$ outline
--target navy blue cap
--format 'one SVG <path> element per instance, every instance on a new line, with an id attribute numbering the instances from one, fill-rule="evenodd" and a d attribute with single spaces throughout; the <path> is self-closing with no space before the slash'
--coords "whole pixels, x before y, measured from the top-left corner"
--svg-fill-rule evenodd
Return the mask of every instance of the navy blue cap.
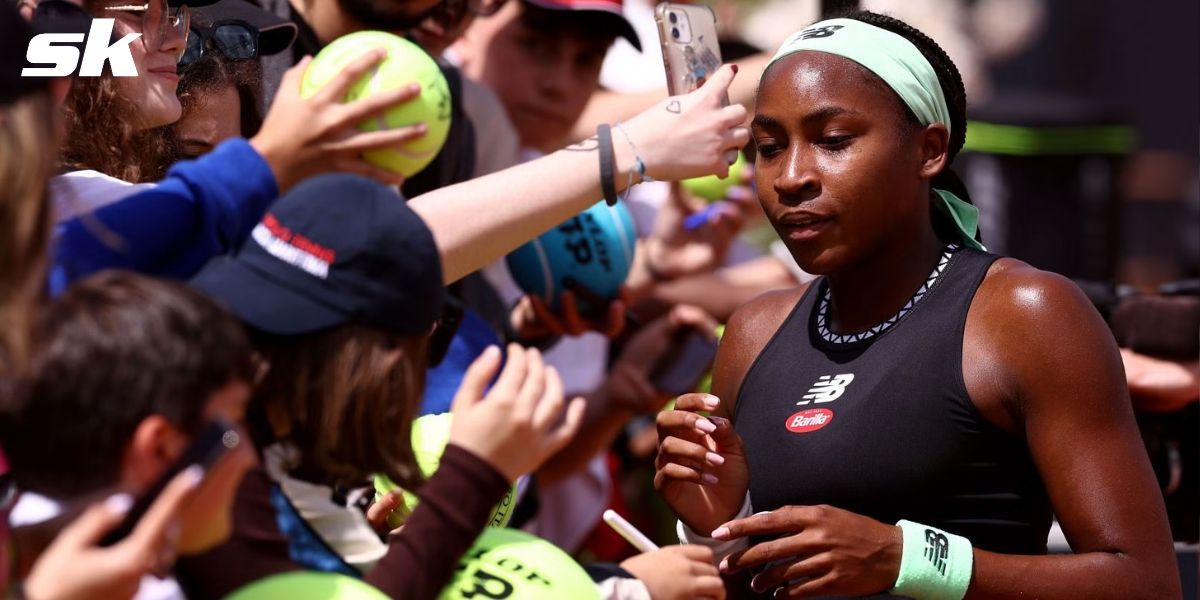
<path id="1" fill-rule="evenodd" d="M 427 334 L 443 309 L 445 294 L 441 264 L 432 233 L 396 192 L 360 175 L 324 175 L 306 180 L 277 201 L 235 255 L 212 260 L 191 282 L 193 286 L 224 304 L 243 322 L 255 328 L 281 336 L 313 332 L 346 323 L 358 323 L 400 335 Z"/>

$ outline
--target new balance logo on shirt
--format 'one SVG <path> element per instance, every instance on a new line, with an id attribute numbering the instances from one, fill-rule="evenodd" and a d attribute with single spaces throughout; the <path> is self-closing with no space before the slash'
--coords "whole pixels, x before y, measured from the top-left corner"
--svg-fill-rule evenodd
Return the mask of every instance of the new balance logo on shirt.
<path id="1" fill-rule="evenodd" d="M 830 402 L 842 396 L 845 392 L 847 387 L 854 379 L 854 374 L 841 374 L 832 376 L 821 376 L 796 405 L 804 405 L 811 402 L 822 403 Z"/>

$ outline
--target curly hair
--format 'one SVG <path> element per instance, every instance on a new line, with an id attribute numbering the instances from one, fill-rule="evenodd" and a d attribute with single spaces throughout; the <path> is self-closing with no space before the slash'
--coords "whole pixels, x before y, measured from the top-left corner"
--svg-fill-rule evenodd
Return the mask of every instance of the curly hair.
<path id="1" fill-rule="evenodd" d="M 260 60 L 229 60 L 218 52 L 208 52 L 199 60 L 182 69 L 178 92 L 182 107 L 182 121 L 195 110 L 204 94 L 231 85 L 238 94 L 241 136 L 248 138 L 256 134 L 262 123 L 263 117 L 260 109 L 262 90 L 262 69 Z"/>
<path id="2" fill-rule="evenodd" d="M 91 169 L 131 183 L 154 181 L 162 179 L 176 152 L 171 137 L 164 128 L 138 130 L 133 123 L 135 100 L 122 97 L 115 79 L 108 70 L 100 77 L 75 78 L 64 109 L 67 126 L 67 137 L 62 152 L 62 166 L 74 170 Z"/>

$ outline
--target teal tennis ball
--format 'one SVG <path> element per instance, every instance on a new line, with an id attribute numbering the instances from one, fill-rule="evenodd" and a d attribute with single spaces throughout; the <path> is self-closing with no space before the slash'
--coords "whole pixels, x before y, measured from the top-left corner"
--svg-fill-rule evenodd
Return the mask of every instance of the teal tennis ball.
<path id="1" fill-rule="evenodd" d="M 413 421 L 411 433 L 411 442 L 418 465 L 425 477 L 431 477 L 437 469 L 442 455 L 449 441 L 452 418 L 450 413 L 423 415 Z M 505 527 L 510 520 L 517 501 L 517 492 L 521 484 L 519 480 L 505 495 L 494 509 L 488 523 L 489 527 Z M 389 524 L 392 528 L 402 526 L 418 503 L 418 496 L 407 490 L 402 490 L 403 506 L 395 510 L 388 518 Z M 377 498 L 392 490 L 401 489 L 386 476 L 376 475 L 374 482 Z"/>
<path id="2" fill-rule="evenodd" d="M 409 177 L 424 169 L 435 157 L 444 145 L 451 123 L 451 98 L 447 82 L 435 61 L 418 46 L 396 35 L 380 31 L 361 31 L 338 38 L 321 50 L 306 69 L 301 85 L 301 97 L 311 97 L 351 63 L 372 49 L 381 47 L 387 49 L 387 58 L 352 85 L 343 101 L 347 102 L 403 87 L 415 81 L 422 87 L 419 96 L 389 110 L 380 117 L 359 123 L 359 130 L 374 131 L 424 123 L 428 129 L 424 135 L 399 147 L 364 152 L 365 160 L 381 168 Z"/>
<path id="3" fill-rule="evenodd" d="M 601 201 L 574 217 L 518 248 L 506 257 L 506 262 L 516 282 L 525 293 L 539 297 L 552 307 L 557 309 L 561 295 L 567 288 L 565 281 L 572 279 L 586 286 L 605 300 L 615 299 L 631 268 L 636 240 L 636 231 L 632 217 L 622 201 L 611 207 Z M 586 310 L 591 306 L 580 298 L 580 308 Z"/>
<path id="4" fill-rule="evenodd" d="M 682 186 L 692 194 L 707 201 L 714 202 L 725 198 L 730 188 L 741 184 L 745 171 L 748 167 L 745 155 L 739 151 L 737 159 L 730 167 L 729 176 L 723 179 L 713 175 L 685 180 L 681 182 Z"/>
<path id="5" fill-rule="evenodd" d="M 478 600 L 484 598 L 508 598 L 524 600 L 600 600 L 599 591 L 592 579 L 577 562 L 562 550 L 550 543 L 525 532 L 512 529 L 485 529 L 469 551 L 463 556 L 452 580 L 439 596 L 439 600 Z"/>

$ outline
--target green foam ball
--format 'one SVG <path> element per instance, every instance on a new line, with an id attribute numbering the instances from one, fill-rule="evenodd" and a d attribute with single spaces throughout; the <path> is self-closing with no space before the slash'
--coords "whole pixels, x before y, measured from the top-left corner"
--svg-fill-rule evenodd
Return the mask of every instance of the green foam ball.
<path id="1" fill-rule="evenodd" d="M 400 88 L 412 82 L 420 83 L 421 89 L 419 96 L 389 110 L 380 117 L 359 123 L 359 130 L 374 131 L 424 123 L 428 129 L 424 135 L 399 147 L 364 152 L 364 158 L 373 165 L 409 177 L 422 170 L 434 159 L 445 143 L 451 123 L 451 98 L 448 85 L 437 63 L 417 45 L 393 34 L 380 31 L 360 31 L 336 39 L 318 53 L 304 73 L 301 85 L 301 97 L 309 98 L 322 88 L 347 66 L 372 48 L 385 47 L 388 54 L 386 59 L 352 85 L 344 98 L 346 102 Z"/>
<path id="2" fill-rule="evenodd" d="M 452 416 L 449 412 L 422 416 L 414 420 L 411 435 L 411 442 L 418 465 L 425 477 L 431 477 L 437 469 L 442 455 L 449 440 Z M 518 485 L 514 485 L 505 494 L 501 501 L 494 509 L 488 523 L 489 527 L 505 527 L 510 520 L 517 498 Z M 402 490 L 403 506 L 395 510 L 388 518 L 389 524 L 392 528 L 401 526 L 415 508 L 419 500 L 415 494 L 407 490 Z M 377 498 L 381 497 L 389 491 L 401 488 L 385 476 L 377 475 L 374 481 Z"/>
<path id="3" fill-rule="evenodd" d="M 729 189 L 742 183 L 743 174 L 748 167 L 746 159 L 743 153 L 739 152 L 737 160 L 730 166 L 729 176 L 723 179 L 713 175 L 685 180 L 681 182 L 682 186 L 692 194 L 707 201 L 714 202 L 725 198 Z"/>
<path id="4" fill-rule="evenodd" d="M 440 595 L 438 600 L 463 600 L 487 598 L 509 598 L 525 600 L 599 600 L 600 596 L 594 581 L 573 558 L 552 544 L 525 532 L 512 529 L 486 529 L 463 557 L 453 579 Z"/>
<path id="5" fill-rule="evenodd" d="M 261 579 L 240 588 L 225 598 L 225 600 L 250 600 L 273 599 L 306 600 L 386 600 L 387 596 L 372 586 L 358 579 L 341 574 L 303 571 L 280 574 Z"/>

